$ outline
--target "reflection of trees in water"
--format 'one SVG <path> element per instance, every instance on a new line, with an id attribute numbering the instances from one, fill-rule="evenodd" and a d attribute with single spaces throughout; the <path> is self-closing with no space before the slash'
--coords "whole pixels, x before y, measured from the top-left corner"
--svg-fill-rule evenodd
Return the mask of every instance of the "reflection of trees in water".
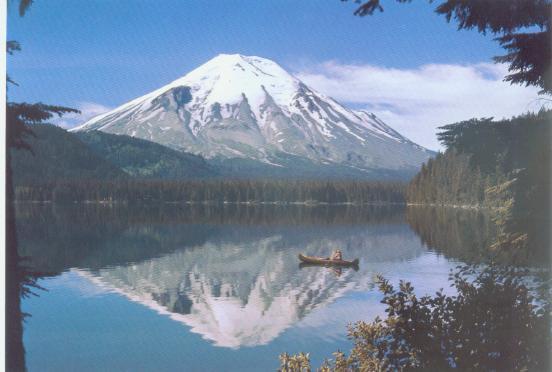
<path id="1" fill-rule="evenodd" d="M 5 306 L 6 313 L 5 317 L 6 331 L 5 337 L 6 343 L 6 371 L 26 371 L 25 352 L 23 341 L 23 328 L 25 320 L 31 314 L 23 313 L 21 307 L 21 300 L 32 295 L 36 295 L 37 290 L 43 289 L 37 285 L 37 281 L 40 277 L 40 274 L 33 272 L 26 267 L 26 259 L 19 259 L 14 262 L 7 260 L 6 271 L 6 308 Z"/>
<path id="2" fill-rule="evenodd" d="M 22 282 L 22 271 L 19 267 L 19 260 L 17 256 L 15 241 L 10 238 L 9 224 L 8 222 L 6 252 L 6 284 L 5 288 L 6 292 L 6 312 L 5 316 L 6 332 L 5 336 L 6 346 L 6 370 L 11 371 L 25 371 L 25 352 L 23 344 L 23 324 L 24 316 L 21 310 Z"/>
<path id="3" fill-rule="evenodd" d="M 183 224 L 188 223 L 216 225 L 221 224 L 254 225 L 343 225 L 374 223 L 395 223 L 404 222 L 404 206 L 400 205 L 379 206 L 325 205 L 308 206 L 300 205 L 243 205 L 229 204 L 225 205 L 193 204 L 151 204 L 133 206 L 122 204 L 67 204 L 63 205 L 49 204 L 19 203 L 16 210 L 18 221 L 29 219 L 74 225 L 87 225 L 91 223 L 95 226 L 107 225 L 123 227 L 140 224 Z"/>
<path id="4" fill-rule="evenodd" d="M 10 170 L 8 170 L 8 178 L 6 186 L 7 190 L 6 215 L 6 240 L 5 257 L 6 261 L 5 292 L 5 299 L 6 303 L 5 308 L 5 353 L 6 351 L 5 368 L 8 371 L 26 371 L 25 352 L 23 341 L 23 326 L 25 317 L 29 315 L 22 312 L 21 305 L 21 299 L 33 294 L 32 290 L 41 288 L 37 285 L 38 274 L 32 272 L 25 266 L 27 259 L 21 256 L 18 250 L 18 241 L 16 229 L 15 209 L 12 200 L 13 191 L 10 176 Z"/>
<path id="5" fill-rule="evenodd" d="M 249 233 L 263 234 L 263 230 L 292 228 L 299 226 L 312 229 L 319 229 L 325 226 L 356 226 L 360 228 L 367 224 L 396 224 L 404 221 L 404 215 L 401 207 L 340 207 L 268 206 L 241 206 L 237 205 L 219 206 L 196 205 L 192 206 L 177 206 L 173 205 L 138 207 L 95 205 L 83 205 L 73 206 L 19 204 L 17 212 L 18 220 L 18 232 L 21 242 L 19 250 L 21 255 L 32 257 L 31 265 L 40 271 L 53 275 L 72 267 L 100 268 L 109 265 L 119 265 L 146 260 L 164 255 L 189 246 L 201 245 L 208 239 L 212 240 L 222 235 L 227 239 L 234 235 L 236 239 L 248 238 L 237 232 L 239 227 L 251 227 Z"/>
<path id="6" fill-rule="evenodd" d="M 493 242 L 496 235 L 496 228 L 489 214 L 479 211 L 454 208 L 422 206 L 409 206 L 406 211 L 406 218 L 410 226 L 420 237 L 422 243 L 430 249 L 451 258 L 458 259 L 468 262 L 479 262 L 483 259 L 489 257 L 490 252 L 488 248 Z"/>

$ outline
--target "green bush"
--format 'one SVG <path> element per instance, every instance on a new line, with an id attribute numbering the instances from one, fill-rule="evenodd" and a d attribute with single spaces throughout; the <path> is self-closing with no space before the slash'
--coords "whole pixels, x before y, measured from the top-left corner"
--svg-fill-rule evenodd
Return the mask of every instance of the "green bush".
<path id="1" fill-rule="evenodd" d="M 433 296 L 417 297 L 410 283 L 401 281 L 398 290 L 382 277 L 378 278 L 379 289 L 384 295 L 382 303 L 386 305 L 386 319 L 376 318 L 372 323 L 358 322 L 349 327 L 349 336 L 355 344 L 348 355 L 340 352 L 334 353 L 334 360 L 328 360 L 320 367 L 321 371 L 389 371 L 419 369 L 431 371 L 462 370 L 509 371 L 550 371 L 550 304 L 548 296 L 534 296 L 541 288 L 528 286 L 527 272 L 511 268 L 491 266 L 482 269 L 472 266 L 464 266 L 451 273 L 449 280 L 456 291 L 456 295 L 445 295 L 441 290 Z M 281 371 L 310 371 L 309 354 L 293 355 L 281 354 Z"/>

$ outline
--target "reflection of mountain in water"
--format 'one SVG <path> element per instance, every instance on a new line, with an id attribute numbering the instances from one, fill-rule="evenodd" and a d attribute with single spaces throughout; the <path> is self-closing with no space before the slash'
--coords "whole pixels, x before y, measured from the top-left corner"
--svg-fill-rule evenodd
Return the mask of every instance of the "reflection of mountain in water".
<path id="1" fill-rule="evenodd" d="M 341 218 L 342 223 L 325 223 L 319 212 L 314 220 L 305 218 L 305 223 L 285 224 L 285 212 L 272 212 L 274 222 L 278 222 L 278 213 L 282 213 L 280 223 L 250 223 L 236 217 L 220 221 L 220 214 L 213 213 L 215 220 L 185 217 L 187 212 L 176 213 L 173 223 L 138 218 L 136 214 L 129 212 L 126 220 L 118 213 L 113 221 L 100 214 L 98 221 L 94 216 L 85 224 L 71 225 L 70 212 L 64 211 L 51 220 L 34 212 L 21 224 L 22 247 L 31 258 L 36 270 L 54 273 L 71 268 L 94 281 L 189 326 L 195 332 L 219 346 L 234 348 L 266 344 L 287 328 L 304 318 L 316 308 L 326 306 L 349 291 L 371 288 L 373 275 L 384 265 L 415 258 L 424 252 L 417 238 L 402 220 L 401 211 L 380 213 L 373 209 L 371 213 L 356 211 L 350 220 Z M 360 271 L 344 270 L 340 276 L 326 268 L 311 267 L 299 269 L 297 253 L 324 256 L 337 247 L 341 248 L 346 258 L 360 257 Z M 336 221 L 334 211 L 324 218 Z M 270 221 L 268 210 L 265 222 Z"/>
<path id="2" fill-rule="evenodd" d="M 369 288 L 378 264 L 388 261 L 411 259 L 422 252 L 414 237 L 405 226 L 364 226 L 332 229 L 325 232 L 315 229 L 277 229 L 273 231 L 257 231 L 251 228 L 236 228 L 207 242 L 138 264 L 111 267 L 88 272 L 105 285 L 117 290 L 133 300 L 144 304 L 163 313 L 170 313 L 171 317 L 191 327 L 193 331 L 214 342 L 217 346 L 236 347 L 266 344 L 288 327 L 304 317 L 318 306 L 326 306 L 349 290 Z M 300 251 L 315 255 L 327 255 L 331 247 L 342 247 L 347 257 L 361 257 L 360 271 L 345 270 L 338 276 L 332 270 L 324 268 L 299 268 L 297 255 Z M 413 240 L 414 245 L 404 240 L 407 235 Z M 241 235 L 245 239 L 235 239 Z"/>

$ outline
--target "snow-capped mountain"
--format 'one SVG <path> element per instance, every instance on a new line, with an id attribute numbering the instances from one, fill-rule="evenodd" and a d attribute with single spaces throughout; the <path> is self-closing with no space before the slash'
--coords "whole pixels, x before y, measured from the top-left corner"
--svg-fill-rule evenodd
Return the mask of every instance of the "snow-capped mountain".
<path id="1" fill-rule="evenodd" d="M 275 167 L 290 167 L 290 159 L 302 158 L 321 165 L 337 165 L 362 170 L 386 169 L 405 170 L 416 168 L 430 156 L 431 152 L 403 137 L 370 112 L 349 110 L 331 98 L 313 90 L 272 61 L 264 58 L 221 54 L 172 83 L 92 119 L 72 131 L 98 130 L 118 134 L 124 134 L 150 140 L 176 149 L 201 155 L 207 158 L 231 159 L 236 158 L 256 160 Z"/>

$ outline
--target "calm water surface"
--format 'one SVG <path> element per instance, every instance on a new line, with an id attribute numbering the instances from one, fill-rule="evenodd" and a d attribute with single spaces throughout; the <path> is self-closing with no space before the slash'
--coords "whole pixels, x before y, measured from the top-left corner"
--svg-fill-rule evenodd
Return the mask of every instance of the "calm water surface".
<path id="1" fill-rule="evenodd" d="M 161 371 L 184 370 L 191 371 L 276 370 L 280 353 L 310 352 L 315 367 L 337 349 L 348 350 L 351 346 L 346 336 L 347 323 L 358 320 L 370 321 L 383 313 L 380 295 L 374 285 L 375 276 L 380 273 L 396 284 L 401 278 L 410 281 L 420 294 L 432 293 L 439 288 L 446 288 L 449 270 L 464 261 L 476 260 L 490 233 L 488 218 L 475 212 L 395 207 L 237 207 L 177 206 L 133 208 L 100 206 L 45 206 L 19 205 L 18 210 L 18 230 L 21 254 L 30 258 L 28 265 L 40 278 L 38 282 L 45 290 L 23 300 L 22 310 L 32 315 L 25 322 L 23 338 L 28 371 Z M 360 258 L 360 269 L 333 270 L 321 267 L 299 267 L 298 253 L 325 256 L 338 247 L 346 258 Z"/>

